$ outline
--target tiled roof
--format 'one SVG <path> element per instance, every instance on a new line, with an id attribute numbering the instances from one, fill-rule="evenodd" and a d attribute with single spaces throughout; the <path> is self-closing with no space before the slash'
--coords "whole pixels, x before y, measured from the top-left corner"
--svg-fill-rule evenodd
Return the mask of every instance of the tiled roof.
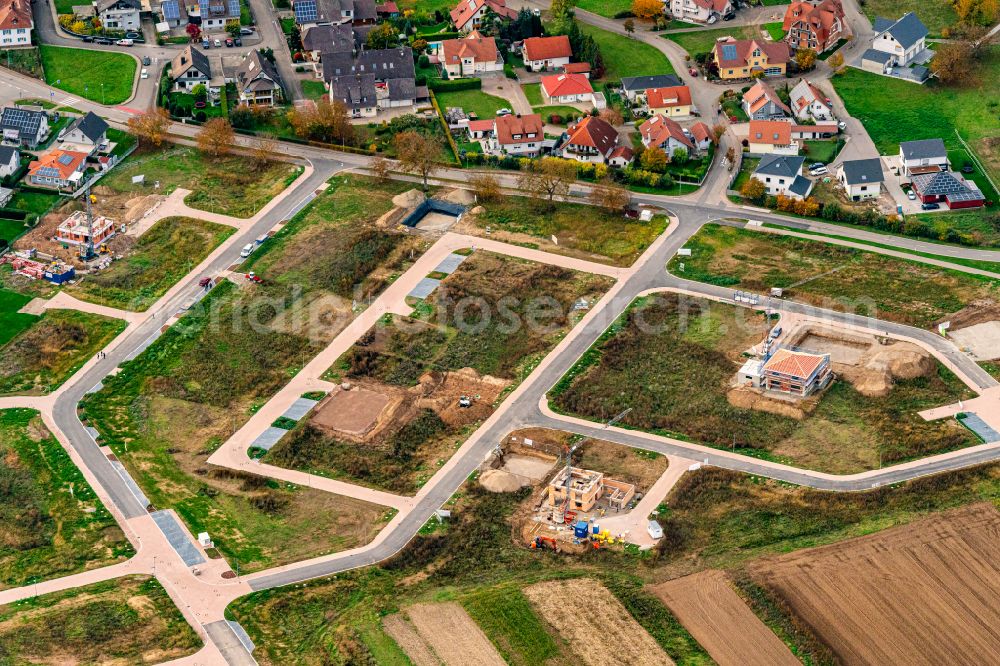
<path id="1" fill-rule="evenodd" d="M 541 85 L 549 97 L 555 97 L 593 93 L 592 85 L 587 77 L 581 74 L 559 74 L 557 75 L 545 76 L 541 78 Z"/>
<path id="2" fill-rule="evenodd" d="M 517 115 L 509 114 L 496 117 L 493 122 L 498 143 L 502 145 L 514 144 L 533 139 L 540 140 L 544 138 L 543 129 L 544 125 L 541 115 L 537 114 Z M 514 138 L 518 134 L 521 138 Z"/>
<path id="3" fill-rule="evenodd" d="M 597 149 L 600 153 L 606 157 L 610 155 L 617 145 L 618 139 L 618 134 L 610 124 L 598 117 L 588 116 L 568 129 L 568 138 L 564 145 L 572 145 L 583 146 Z"/>
<path id="4" fill-rule="evenodd" d="M 791 144 L 791 123 L 784 121 L 756 120 L 751 120 L 749 124 L 749 132 L 748 139 L 750 143 L 778 145 L 782 146 Z"/>
<path id="5" fill-rule="evenodd" d="M 672 119 L 659 115 L 654 115 L 641 124 L 639 128 L 640 135 L 646 145 L 661 147 L 667 144 L 669 139 L 672 138 L 691 149 L 695 147 L 692 141 L 683 131 L 680 125 Z"/>
<path id="6" fill-rule="evenodd" d="M 700 143 L 707 140 L 711 142 L 714 138 L 710 129 L 704 122 L 696 122 L 690 129 L 691 135 Z"/>
<path id="7" fill-rule="evenodd" d="M 815 371 L 819 369 L 826 359 L 824 356 L 802 352 L 793 351 L 786 349 L 778 349 L 762 367 L 764 373 L 776 373 L 803 379 L 808 379 Z"/>
<path id="8" fill-rule="evenodd" d="M 751 54 L 758 49 L 766 56 L 769 64 L 774 65 L 787 63 L 791 58 L 791 51 L 787 44 L 783 42 L 770 43 L 756 40 L 738 40 L 731 39 L 721 42 L 717 42 L 713 48 L 719 68 L 732 67 L 742 67 L 746 65 Z"/>
<path id="9" fill-rule="evenodd" d="M 840 0 L 823 0 L 817 6 L 804 1 L 791 2 L 785 14 L 782 28 L 787 32 L 794 24 L 800 28 L 807 27 L 821 47 L 827 43 L 838 21 L 844 26 L 845 16 Z"/>
<path id="10" fill-rule="evenodd" d="M 67 133 L 78 130 L 92 142 L 96 143 L 105 133 L 109 127 L 108 123 L 104 121 L 101 117 L 92 112 L 88 112 L 87 114 L 76 119 L 66 130 Z"/>
<path id="11" fill-rule="evenodd" d="M 879 34 L 887 31 L 905 50 L 929 34 L 928 29 L 913 12 L 908 12 L 898 20 L 891 23 L 887 20 L 881 18 L 877 19 L 875 31 Z"/>
<path id="12" fill-rule="evenodd" d="M 464 58 L 470 57 L 477 62 L 496 62 L 498 53 L 494 37 L 483 37 L 477 32 L 473 32 L 463 38 L 442 41 L 442 47 L 445 65 L 461 64 Z"/>
<path id="13" fill-rule="evenodd" d="M 802 169 L 805 159 L 804 157 L 798 156 L 772 155 L 763 156 L 753 174 L 760 173 L 766 175 L 781 177 L 793 177 L 799 175 Z"/>
<path id="14" fill-rule="evenodd" d="M 31 4 L 26 0 L 2 0 L 0 3 L 0 29 L 4 30 L 15 29 L 23 29 L 30 30 L 33 26 Z"/>
<path id="15" fill-rule="evenodd" d="M 50 177 L 57 177 L 65 181 L 82 166 L 87 157 L 86 153 L 71 151 L 65 151 L 56 149 L 44 154 L 38 160 L 30 162 L 29 169 L 29 174 Z"/>
<path id="16" fill-rule="evenodd" d="M 651 88 L 670 87 L 682 85 L 681 79 L 672 74 L 667 75 L 642 76 L 634 77 L 623 77 L 621 81 L 623 89 L 629 91 L 637 91 L 646 90 Z"/>
<path id="17" fill-rule="evenodd" d="M 900 148 L 904 159 L 908 160 L 936 158 L 946 156 L 947 152 L 943 140 L 939 138 L 910 141 L 900 143 Z"/>
<path id="18" fill-rule="evenodd" d="M 752 114 L 764 107 L 769 101 L 787 114 L 791 114 L 791 110 L 780 98 L 770 85 L 762 80 L 758 80 L 744 95 L 744 101 L 748 103 L 750 112 Z"/>
<path id="19" fill-rule="evenodd" d="M 489 7 L 493 12 L 502 17 L 513 18 L 518 14 L 515 10 L 506 7 L 505 0 L 462 0 L 456 7 L 451 10 L 450 14 L 452 21 L 458 30 L 463 30 L 475 14 L 485 5 Z"/>
<path id="20" fill-rule="evenodd" d="M 646 90 L 647 103 L 650 108 L 660 108 L 680 106 L 690 106 L 692 102 L 690 89 L 686 86 L 676 86 L 667 88 L 655 88 Z"/>
<path id="21" fill-rule="evenodd" d="M 536 37 L 525 39 L 523 43 L 523 52 L 525 61 L 535 61 L 565 57 L 573 57 L 572 49 L 569 41 L 569 37 L 564 35 L 549 37 Z"/>

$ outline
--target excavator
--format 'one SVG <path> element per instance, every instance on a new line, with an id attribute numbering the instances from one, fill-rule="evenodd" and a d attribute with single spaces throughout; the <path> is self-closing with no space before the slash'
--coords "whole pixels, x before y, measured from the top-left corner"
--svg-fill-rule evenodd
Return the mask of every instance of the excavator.
<path id="1" fill-rule="evenodd" d="M 555 552 L 559 552 L 559 548 L 556 538 L 545 536 L 536 536 L 534 540 L 530 544 L 530 549 L 540 550 L 549 549 Z"/>

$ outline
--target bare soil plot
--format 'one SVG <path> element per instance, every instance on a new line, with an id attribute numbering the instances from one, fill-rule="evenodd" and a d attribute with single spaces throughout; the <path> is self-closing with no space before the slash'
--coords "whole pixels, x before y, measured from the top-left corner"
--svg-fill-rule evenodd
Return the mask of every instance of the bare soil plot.
<path id="1" fill-rule="evenodd" d="M 421 638 L 445 665 L 449 666 L 488 665 L 505 666 L 506 663 L 486 636 L 461 605 L 453 602 L 443 603 L 417 604 L 406 609 L 407 616 Z"/>
<path id="2" fill-rule="evenodd" d="M 384 618 L 382 624 L 384 630 L 403 650 L 415 666 L 437 666 L 441 663 L 429 646 L 402 614 L 397 613 Z"/>
<path id="3" fill-rule="evenodd" d="M 1000 608 L 995 601 L 1000 595 L 1000 570 L 995 555 L 1000 545 L 1000 513 L 991 504 L 976 504 L 892 529 L 824 547 L 759 561 L 749 566 L 752 577 L 781 597 L 789 609 L 846 664 L 901 663 L 1000 663 Z"/>
<path id="4" fill-rule="evenodd" d="M 641 666 L 659 666 L 673 663 L 659 645 L 604 586 L 593 580 L 581 578 L 569 580 L 540 583 L 527 588 L 523 591 L 545 620 L 555 628 L 582 662 L 591 666 L 605 666 L 609 661 L 609 654 L 613 654 L 613 662 Z"/>
<path id="5" fill-rule="evenodd" d="M 725 573 L 718 570 L 708 570 L 673 580 L 650 588 L 670 609 L 678 619 L 720 666 L 796 666 L 800 663 L 781 640 L 755 615 L 731 586 Z"/>
<path id="6" fill-rule="evenodd" d="M 390 398 L 378 392 L 359 387 L 352 390 L 338 390 L 330 394 L 329 398 L 317 409 L 312 421 L 315 425 L 355 435 L 363 435 L 373 426 L 384 409 L 390 402 Z"/>

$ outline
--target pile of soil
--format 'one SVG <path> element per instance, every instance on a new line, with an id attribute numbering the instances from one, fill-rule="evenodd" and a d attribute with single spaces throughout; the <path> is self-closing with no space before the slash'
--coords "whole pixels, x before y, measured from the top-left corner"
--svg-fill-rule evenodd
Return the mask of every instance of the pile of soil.
<path id="1" fill-rule="evenodd" d="M 506 471 L 498 469 L 488 469 L 481 474 L 479 478 L 480 484 L 487 490 L 491 492 L 498 493 L 515 492 L 527 484 L 522 482 L 520 478 Z"/>
<path id="2" fill-rule="evenodd" d="M 961 310 L 934 323 L 935 326 L 946 321 L 950 322 L 950 330 L 956 330 L 969 327 L 977 324 L 1000 320 L 1000 303 L 990 299 L 978 299 L 973 301 Z"/>
<path id="3" fill-rule="evenodd" d="M 858 366 L 844 366 L 834 365 L 835 371 L 852 384 L 860 394 L 870 397 L 883 397 L 889 393 L 896 379 L 911 379 L 931 375 L 935 369 L 935 363 L 928 353 L 918 346 L 908 343 L 897 343 L 882 349 L 874 348 L 866 354 Z"/>
<path id="4" fill-rule="evenodd" d="M 442 195 L 437 197 L 438 199 L 449 202 L 462 205 L 470 205 L 475 203 L 475 196 L 471 191 L 463 189 L 451 189 Z"/>
<path id="5" fill-rule="evenodd" d="M 392 202 L 397 208 L 413 209 L 420 205 L 426 198 L 424 194 L 419 189 L 412 189 L 397 195 L 392 198 Z"/>

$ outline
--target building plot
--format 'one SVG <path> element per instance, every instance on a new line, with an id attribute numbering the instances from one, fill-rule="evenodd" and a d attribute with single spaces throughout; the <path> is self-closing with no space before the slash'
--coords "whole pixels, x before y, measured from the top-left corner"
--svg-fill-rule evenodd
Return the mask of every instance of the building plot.
<path id="1" fill-rule="evenodd" d="M 757 581 L 779 596 L 792 612 L 845 664 L 889 664 L 1000 663 L 1000 607 L 995 603 L 1000 593 L 1000 569 L 994 556 L 1000 546 L 1000 513 L 991 504 L 977 504 L 860 538 L 756 562 L 748 568 Z"/>
<path id="2" fill-rule="evenodd" d="M 413 663 L 419 666 L 442 663 L 448 666 L 466 666 L 470 664 L 504 666 L 506 663 L 483 632 L 459 603 L 450 602 L 417 604 L 405 609 L 405 618 L 400 614 L 387 617 L 383 624 L 385 631 L 401 646 Z"/>
<path id="3" fill-rule="evenodd" d="M 670 609 L 684 626 L 720 666 L 797 666 L 800 662 L 787 647 L 750 609 L 731 586 L 725 573 L 717 570 L 708 570 L 656 585 L 652 590 Z"/>

